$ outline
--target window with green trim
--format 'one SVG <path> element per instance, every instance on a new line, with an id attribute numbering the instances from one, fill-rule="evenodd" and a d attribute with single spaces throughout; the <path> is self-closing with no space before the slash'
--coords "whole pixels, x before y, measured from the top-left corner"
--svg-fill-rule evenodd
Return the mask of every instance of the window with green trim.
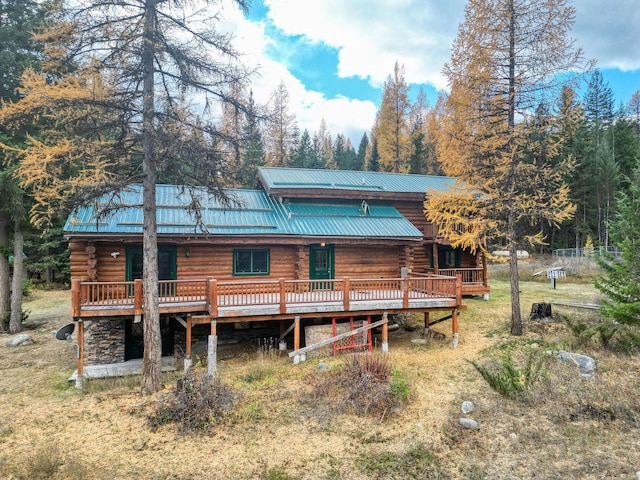
<path id="1" fill-rule="evenodd" d="M 252 275 L 269 275 L 270 271 L 270 253 L 269 249 L 236 249 L 233 253 L 233 276 Z"/>

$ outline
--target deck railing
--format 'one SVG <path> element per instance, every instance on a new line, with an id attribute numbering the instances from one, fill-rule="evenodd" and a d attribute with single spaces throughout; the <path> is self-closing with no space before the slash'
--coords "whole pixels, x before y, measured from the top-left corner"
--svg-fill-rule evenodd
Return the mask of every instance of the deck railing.
<path id="1" fill-rule="evenodd" d="M 485 272 L 483 268 L 469 267 L 462 267 L 458 268 L 438 269 L 438 275 L 449 276 L 461 276 L 463 285 L 467 284 L 480 285 L 487 285 L 487 281 Z M 433 273 L 422 274 L 425 275 L 429 275 Z"/>
<path id="2" fill-rule="evenodd" d="M 213 278 L 190 280 L 161 280 L 158 286 L 160 310 L 185 311 L 207 310 L 212 317 L 218 317 L 221 309 L 277 305 L 279 313 L 286 313 L 288 306 L 310 304 L 339 303 L 345 311 L 349 311 L 352 302 L 402 300 L 402 308 L 409 308 L 409 300 L 447 298 L 456 299 L 456 305 L 461 305 L 461 277 L 438 275 L 422 275 L 401 278 L 302 280 L 270 280 L 218 281 Z M 72 317 L 91 316 L 91 312 L 103 311 L 106 316 L 109 311 L 128 312 L 132 310 L 134 315 L 142 315 L 142 281 L 122 282 L 91 282 L 72 278 Z"/>

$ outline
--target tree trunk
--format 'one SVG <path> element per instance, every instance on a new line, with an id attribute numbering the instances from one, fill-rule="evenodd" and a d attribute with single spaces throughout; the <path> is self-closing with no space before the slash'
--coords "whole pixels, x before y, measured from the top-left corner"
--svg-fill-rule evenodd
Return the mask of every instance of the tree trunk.
<path id="1" fill-rule="evenodd" d="M 19 220 L 16 220 L 14 227 L 14 253 L 12 289 L 11 298 L 11 312 L 9 330 L 12 334 L 22 331 L 22 300 L 23 296 L 22 285 L 24 268 L 23 255 L 23 236 Z"/>
<path id="2" fill-rule="evenodd" d="M 509 181 L 509 200 L 511 207 L 508 216 L 507 236 L 510 254 L 510 278 L 511 300 L 511 335 L 522 335 L 522 324 L 520 306 L 517 254 L 517 238 L 516 219 L 512 200 L 516 193 L 516 181 L 515 166 L 519 163 L 514 143 L 515 129 L 515 108 L 516 104 L 515 91 L 515 66 L 516 62 L 515 43 L 515 32 L 516 18 L 514 1 L 510 0 L 508 5 L 509 9 L 509 73 L 508 126 L 511 137 L 508 146 L 511 157 L 511 171 Z"/>
<path id="3" fill-rule="evenodd" d="M 154 33 L 156 26 L 156 0 L 146 0 L 142 60 L 144 67 L 143 92 L 143 249 L 143 306 L 144 319 L 143 330 L 144 342 L 142 392 L 150 394 L 156 392 L 161 388 L 161 338 L 159 316 L 157 242 L 155 173 L 154 82 Z"/>
<path id="4" fill-rule="evenodd" d="M 517 256 L 516 227 L 515 213 L 511 210 L 508 220 L 508 236 L 510 256 L 510 279 L 511 301 L 511 335 L 522 335 L 522 324 L 520 303 L 519 290 L 519 282 Z"/>
<path id="5" fill-rule="evenodd" d="M 10 267 L 8 257 L 8 250 L 9 246 L 7 230 L 8 224 L 8 218 L 6 214 L 0 211 L 0 332 L 4 329 L 9 318 L 10 310 Z"/>

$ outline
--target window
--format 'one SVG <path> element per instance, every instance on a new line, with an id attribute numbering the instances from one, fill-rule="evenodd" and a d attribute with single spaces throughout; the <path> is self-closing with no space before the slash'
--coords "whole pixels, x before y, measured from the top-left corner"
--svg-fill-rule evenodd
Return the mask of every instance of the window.
<path id="1" fill-rule="evenodd" d="M 238 276 L 245 275 L 269 275 L 270 271 L 270 252 L 268 249 L 254 250 L 242 249 L 244 250 L 234 250 L 233 263 L 233 274 Z"/>

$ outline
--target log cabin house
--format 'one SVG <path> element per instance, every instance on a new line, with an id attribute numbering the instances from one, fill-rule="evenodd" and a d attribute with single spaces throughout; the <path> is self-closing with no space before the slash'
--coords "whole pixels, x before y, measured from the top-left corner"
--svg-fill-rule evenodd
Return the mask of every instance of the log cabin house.
<path id="1" fill-rule="evenodd" d="M 196 191 L 201 207 L 198 218 L 188 208 L 192 196 L 181 188 L 169 185 L 157 185 L 157 225 L 159 249 L 159 288 L 163 357 L 191 359 L 191 346 L 198 335 L 224 336 L 252 326 L 278 326 L 282 338 L 288 334 L 296 351 L 301 347 L 304 325 L 358 318 L 374 319 L 389 314 L 423 312 L 427 328 L 431 312 L 448 312 L 457 338 L 457 312 L 463 308 L 462 295 L 488 295 L 487 270 L 483 256 L 453 248 L 424 217 L 423 203 L 427 189 L 443 189 L 454 180 L 448 177 L 345 171 L 280 168 L 260 168 L 254 190 L 228 190 L 229 204 L 208 195 L 205 190 Z M 119 195 L 118 208 L 104 218 L 96 215 L 100 205 L 79 208 L 69 216 L 63 231 L 70 250 L 72 285 L 72 316 L 78 327 L 79 365 L 117 364 L 142 357 L 142 187 L 130 186 Z M 386 322 L 383 328 L 383 342 L 386 342 Z"/>

